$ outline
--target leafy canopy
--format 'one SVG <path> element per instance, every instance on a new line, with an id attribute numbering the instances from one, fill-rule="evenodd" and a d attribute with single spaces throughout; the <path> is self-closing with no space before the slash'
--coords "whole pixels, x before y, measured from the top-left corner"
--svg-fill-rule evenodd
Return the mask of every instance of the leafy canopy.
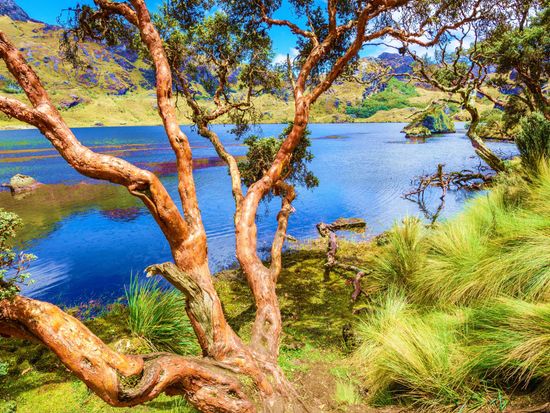
<path id="1" fill-rule="evenodd" d="M 244 140 L 244 144 L 248 146 L 248 151 L 245 160 L 239 162 L 239 167 L 243 184 L 249 186 L 263 177 L 265 173 L 271 166 L 284 140 L 291 131 L 293 124 L 291 122 L 281 133 L 278 137 L 269 137 L 261 138 L 254 135 L 249 137 Z M 310 132 L 306 129 L 304 135 L 296 148 L 288 165 L 282 173 L 282 179 L 295 185 L 302 185 L 309 189 L 317 187 L 319 183 L 318 179 L 308 168 L 308 164 L 312 161 L 314 157 L 309 148 L 311 144 L 309 137 Z"/>

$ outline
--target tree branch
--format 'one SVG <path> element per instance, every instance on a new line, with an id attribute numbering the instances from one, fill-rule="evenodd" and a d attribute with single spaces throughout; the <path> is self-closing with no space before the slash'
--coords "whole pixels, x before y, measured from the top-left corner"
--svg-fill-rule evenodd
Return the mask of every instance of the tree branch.
<path id="1" fill-rule="evenodd" d="M 11 337 L 37 340 L 54 352 L 64 365 L 89 387 L 97 395 L 112 406 L 134 406 L 156 398 L 161 393 L 172 395 L 183 395 L 196 407 L 204 412 L 247 413 L 255 411 L 252 403 L 244 393 L 239 383 L 222 364 L 212 362 L 207 359 L 188 358 L 169 354 L 127 355 L 115 352 L 91 332 L 80 322 L 53 305 L 19 296 L 12 299 L 0 301 L 0 334 Z M 134 387 L 125 383 L 130 378 L 136 378 L 138 382 Z"/>

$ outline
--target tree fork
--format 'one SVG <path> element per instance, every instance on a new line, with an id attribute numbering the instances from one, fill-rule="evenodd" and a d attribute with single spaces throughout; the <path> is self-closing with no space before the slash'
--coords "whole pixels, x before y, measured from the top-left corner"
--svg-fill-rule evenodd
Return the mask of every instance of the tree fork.
<path id="1" fill-rule="evenodd" d="M 153 399 L 163 392 L 172 395 L 184 395 L 192 404 L 203 412 L 250 413 L 256 411 L 253 402 L 244 392 L 241 385 L 231 372 L 231 368 L 207 359 L 189 358 L 171 354 L 127 355 L 116 352 L 105 344 L 77 319 L 67 314 L 54 305 L 20 296 L 0 301 L 0 335 L 10 337 L 39 341 L 55 353 L 65 366 L 81 380 L 96 394 L 110 405 L 120 407 L 137 405 Z M 132 387 L 123 382 L 130 377 L 140 378 L 138 384 Z"/>

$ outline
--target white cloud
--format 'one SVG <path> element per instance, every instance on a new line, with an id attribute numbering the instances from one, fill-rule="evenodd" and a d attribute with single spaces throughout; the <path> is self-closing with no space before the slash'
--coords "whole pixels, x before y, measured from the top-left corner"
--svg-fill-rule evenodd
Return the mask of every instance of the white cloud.
<path id="1" fill-rule="evenodd" d="M 273 63 L 276 64 L 282 64 L 286 63 L 287 55 L 288 54 L 284 54 L 280 53 L 278 55 L 277 53 L 273 59 Z M 290 55 L 291 59 L 296 57 L 298 54 L 298 50 L 295 48 L 291 48 L 288 53 Z"/>

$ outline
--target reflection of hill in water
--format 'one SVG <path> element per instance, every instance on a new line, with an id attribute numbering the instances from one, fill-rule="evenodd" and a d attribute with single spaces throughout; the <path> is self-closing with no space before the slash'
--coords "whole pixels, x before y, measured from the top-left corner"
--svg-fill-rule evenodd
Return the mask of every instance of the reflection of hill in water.
<path id="1" fill-rule="evenodd" d="M 71 215 L 93 209 L 99 209 L 105 211 L 124 210 L 134 208 L 138 209 L 139 202 L 127 192 L 126 188 L 108 184 L 95 184 L 82 183 L 75 185 L 66 185 L 60 184 L 44 185 L 22 198 L 14 198 L 9 191 L 0 191 L 0 207 L 19 215 L 23 221 L 23 225 L 18 234 L 18 241 L 23 242 L 43 237 L 53 230 L 58 223 Z"/>

